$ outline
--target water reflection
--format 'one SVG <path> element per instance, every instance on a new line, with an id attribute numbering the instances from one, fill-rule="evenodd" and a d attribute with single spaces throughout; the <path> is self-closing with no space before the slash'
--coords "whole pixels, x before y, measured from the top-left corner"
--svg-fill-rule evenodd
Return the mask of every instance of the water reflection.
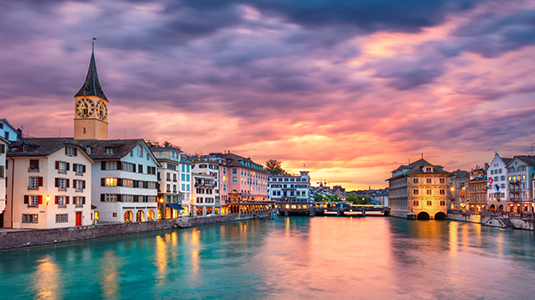
<path id="1" fill-rule="evenodd" d="M 43 259 L 37 261 L 38 264 L 36 268 L 35 275 L 34 287 L 36 291 L 36 298 L 41 299 L 59 299 L 62 289 L 61 285 L 60 274 L 57 264 L 53 260 L 50 255 L 46 255 Z"/>
<path id="2" fill-rule="evenodd" d="M 87 298 L 92 299 L 141 299 L 166 298 L 203 299 L 207 298 L 316 299 L 475 299 L 529 299 L 535 291 L 530 279 L 535 276 L 535 244 L 533 232 L 507 230 L 503 231 L 474 224 L 443 221 L 416 221 L 379 217 L 329 217 L 294 217 L 275 220 L 242 222 L 68 244 L 0 252 L 0 298 L 47 299 Z"/>
<path id="3" fill-rule="evenodd" d="M 100 264 L 102 268 L 100 285 L 103 292 L 103 298 L 108 299 L 120 299 L 120 289 L 118 281 L 118 271 L 119 267 L 118 260 L 113 250 L 109 250 L 104 252 L 104 256 Z"/>

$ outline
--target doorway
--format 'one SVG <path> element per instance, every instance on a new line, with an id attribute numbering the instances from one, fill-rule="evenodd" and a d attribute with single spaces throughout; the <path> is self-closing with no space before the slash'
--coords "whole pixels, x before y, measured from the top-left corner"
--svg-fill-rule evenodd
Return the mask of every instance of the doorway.
<path id="1" fill-rule="evenodd" d="M 80 212 L 76 212 L 76 226 L 82 226 L 82 213 Z"/>

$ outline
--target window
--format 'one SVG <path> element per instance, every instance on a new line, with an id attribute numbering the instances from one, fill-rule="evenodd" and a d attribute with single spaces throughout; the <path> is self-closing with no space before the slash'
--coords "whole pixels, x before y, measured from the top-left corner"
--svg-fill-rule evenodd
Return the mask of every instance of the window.
<path id="1" fill-rule="evenodd" d="M 418 189 L 414 189 L 413 192 L 414 195 L 418 195 L 419 192 Z"/>
<path id="2" fill-rule="evenodd" d="M 440 201 L 440 206 L 445 206 L 446 205 L 446 201 Z"/>
<path id="3" fill-rule="evenodd" d="M 101 194 L 101 202 L 117 202 L 117 198 L 118 200 L 117 194 Z"/>
<path id="4" fill-rule="evenodd" d="M 56 169 L 61 173 L 66 173 L 68 169 L 68 163 L 67 163 L 63 161 L 56 161 Z"/>
<path id="5" fill-rule="evenodd" d="M 67 156 L 71 156 L 72 157 L 77 156 L 77 149 L 72 147 L 65 147 L 65 153 Z"/>
<path id="6" fill-rule="evenodd" d="M 171 181 L 171 174 L 169 173 L 167 173 L 167 177 L 166 175 L 167 179 L 167 181 Z"/>
<path id="7" fill-rule="evenodd" d="M 432 206 L 432 201 L 427 201 L 427 206 Z"/>
<path id="8" fill-rule="evenodd" d="M 39 187 L 43 186 L 43 177 L 30 177 L 29 180 L 29 184 L 28 189 L 39 189 Z"/>
<path id="9" fill-rule="evenodd" d="M 81 175 L 85 172 L 85 165 L 79 164 L 75 164 L 74 163 L 73 168 L 76 174 Z"/>
<path id="10" fill-rule="evenodd" d="M 39 171 L 39 160 L 37 159 L 31 159 L 30 162 L 29 171 Z"/>
<path id="11" fill-rule="evenodd" d="M 68 184 L 69 180 L 64 178 L 56 178 L 56 187 L 60 190 L 66 190 L 68 188 Z"/>
<path id="12" fill-rule="evenodd" d="M 141 145 L 138 145 L 137 149 L 137 153 L 138 157 L 143 157 L 143 149 Z"/>
<path id="13" fill-rule="evenodd" d="M 68 214 L 56 214 L 56 223 L 67 223 L 68 221 Z"/>
<path id="14" fill-rule="evenodd" d="M 445 195 L 445 190 L 443 189 L 440 190 L 440 195 Z"/>
<path id="15" fill-rule="evenodd" d="M 186 186 L 186 191 L 190 191 L 190 186 L 188 183 Z"/>
<path id="16" fill-rule="evenodd" d="M 427 190 L 427 195 L 431 195 L 432 194 L 432 190 L 428 189 Z"/>
<path id="17" fill-rule="evenodd" d="M 233 168 L 232 170 L 232 174 L 235 175 L 237 175 L 237 168 Z"/>
<path id="18" fill-rule="evenodd" d="M 105 186 L 117 186 L 117 178 L 105 178 Z"/>
<path id="19" fill-rule="evenodd" d="M 102 162 L 102 167 L 104 167 L 103 170 L 117 170 L 118 168 L 118 162 L 116 161 L 105 161 L 107 162 Z"/>
<path id="20" fill-rule="evenodd" d="M 432 167 L 426 167 L 425 170 L 427 172 L 432 172 Z"/>
<path id="21" fill-rule="evenodd" d="M 23 214 L 22 217 L 22 222 L 25 223 L 38 223 L 38 215 L 36 214 Z"/>
<path id="22" fill-rule="evenodd" d="M 136 166 L 135 164 L 127 162 L 122 162 L 122 170 L 130 172 L 135 172 Z"/>
<path id="23" fill-rule="evenodd" d="M 413 201 L 413 204 L 414 206 L 418 206 L 419 205 L 419 201 Z"/>
<path id="24" fill-rule="evenodd" d="M 83 191 L 84 188 L 85 190 L 85 180 L 73 180 L 73 185 L 77 191 Z"/>
<path id="25" fill-rule="evenodd" d="M 73 204 L 78 207 L 80 207 L 84 205 L 85 205 L 85 197 L 77 196 L 78 197 L 73 197 Z"/>
<path id="26" fill-rule="evenodd" d="M 55 204 L 59 206 L 66 206 L 67 203 L 66 202 L 65 196 L 55 196 Z"/>
<path id="27" fill-rule="evenodd" d="M 433 183 L 432 182 L 432 179 L 429 178 L 425 181 L 429 184 Z"/>
<path id="28" fill-rule="evenodd" d="M 29 196 L 29 203 L 25 198 L 25 203 L 29 205 L 30 206 L 38 206 L 42 200 L 40 202 L 40 199 L 42 199 L 42 196 L 38 196 L 32 195 L 33 196 Z M 25 197 L 26 199 L 26 196 Z"/>
<path id="29" fill-rule="evenodd" d="M 413 181 L 414 184 L 418 184 L 418 178 L 414 178 Z"/>
<path id="30" fill-rule="evenodd" d="M 188 173 L 186 176 L 186 181 L 190 181 L 190 176 Z"/>
<path id="31" fill-rule="evenodd" d="M 235 176 L 232 177 L 232 182 L 235 183 L 237 183 L 237 177 Z"/>
<path id="32" fill-rule="evenodd" d="M 445 179 L 444 178 L 440 178 L 439 181 L 441 183 L 445 183 Z"/>

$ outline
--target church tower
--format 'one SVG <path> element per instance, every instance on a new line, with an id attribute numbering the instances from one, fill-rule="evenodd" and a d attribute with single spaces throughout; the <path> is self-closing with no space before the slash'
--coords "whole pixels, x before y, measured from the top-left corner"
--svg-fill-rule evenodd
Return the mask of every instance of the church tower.
<path id="1" fill-rule="evenodd" d="M 93 42 L 92 53 L 89 68 L 84 84 L 75 96 L 74 140 L 108 140 L 108 101 L 102 90 L 101 86 L 99 82 L 94 54 L 94 44 Z"/>

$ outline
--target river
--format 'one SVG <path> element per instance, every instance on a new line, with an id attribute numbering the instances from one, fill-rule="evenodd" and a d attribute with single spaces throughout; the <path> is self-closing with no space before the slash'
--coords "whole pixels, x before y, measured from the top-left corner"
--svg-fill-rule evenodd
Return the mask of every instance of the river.
<path id="1" fill-rule="evenodd" d="M 233 223 L 46 246 L 0 251 L 0 299 L 273 299 L 533 299 L 535 292 L 535 232 L 515 230 L 502 230 L 476 224 L 447 221 L 416 221 L 393 218 L 369 217 L 294 217 Z"/>

